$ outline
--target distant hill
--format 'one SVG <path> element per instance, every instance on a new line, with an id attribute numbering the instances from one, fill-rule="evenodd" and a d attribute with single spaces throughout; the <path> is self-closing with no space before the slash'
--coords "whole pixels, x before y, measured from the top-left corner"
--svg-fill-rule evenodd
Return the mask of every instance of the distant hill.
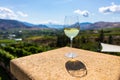
<path id="1" fill-rule="evenodd" d="M 0 30 L 5 30 L 15 28 L 30 28 L 30 27 L 23 24 L 23 23 L 16 20 L 10 20 L 4 19 L 0 19 Z"/>
<path id="2" fill-rule="evenodd" d="M 80 23 L 80 30 L 86 30 L 91 28 L 91 26 L 89 26 L 93 23 L 87 22 L 82 22 L 84 23 Z"/>
<path id="3" fill-rule="evenodd" d="M 14 20 L 0 19 L 0 30 L 5 30 L 18 28 L 31 29 L 36 29 L 40 28 L 38 29 L 45 28 L 51 28 L 52 30 L 52 28 L 56 29 L 60 29 L 63 28 L 63 25 L 57 24 L 38 24 L 38 25 L 26 22 L 22 22 L 20 21 Z M 97 22 L 93 23 L 87 22 L 80 23 L 80 26 L 81 30 L 91 30 L 95 29 L 108 28 L 120 28 L 120 22 L 106 22 L 100 21 L 102 22 Z"/>
<path id="4" fill-rule="evenodd" d="M 55 24 L 49 23 L 51 24 L 45 24 L 50 28 L 60 29 L 64 27 L 64 26 L 59 24 Z"/>
<path id="5" fill-rule="evenodd" d="M 26 22 L 22 22 L 23 24 L 27 26 L 31 26 L 31 27 L 36 25 L 31 23 Z"/>
<path id="6" fill-rule="evenodd" d="M 86 22 L 80 23 L 80 27 L 81 29 L 79 30 L 91 30 L 96 29 L 109 28 L 120 28 L 120 22 L 103 22 L 99 21 L 101 22 L 89 23 L 91 22 Z M 53 28 L 60 29 L 64 27 L 63 25 L 52 24 L 48 24 L 46 25 L 50 28 Z"/>
<path id="7" fill-rule="evenodd" d="M 33 28 L 48 28 L 48 26 L 43 24 L 38 24 L 38 25 L 26 22 L 21 22 L 25 25 Z"/>
<path id="8" fill-rule="evenodd" d="M 95 23 L 94 23 L 88 26 L 92 29 L 96 29 L 107 28 L 120 28 L 120 22 L 97 22 Z"/>
<path id="9" fill-rule="evenodd" d="M 35 25 L 31 27 L 42 28 L 50 28 L 48 26 L 43 24 L 38 24 L 40 25 Z"/>
<path id="10" fill-rule="evenodd" d="M 13 29 L 19 28 L 24 29 L 22 28 L 26 29 L 39 28 L 49 28 L 45 25 L 41 25 L 43 24 L 37 25 L 35 25 L 31 23 L 23 22 L 15 20 L 10 20 L 4 19 L 0 19 L 0 30 L 4 30 Z"/>
<path id="11" fill-rule="evenodd" d="M 64 28 L 64 25 L 56 24 L 49 23 L 51 24 L 46 24 L 49 28 L 53 28 L 60 29 Z M 80 23 L 80 26 L 81 30 L 85 30 L 88 29 L 89 25 L 93 23 L 86 22 L 82 22 L 84 23 Z"/>

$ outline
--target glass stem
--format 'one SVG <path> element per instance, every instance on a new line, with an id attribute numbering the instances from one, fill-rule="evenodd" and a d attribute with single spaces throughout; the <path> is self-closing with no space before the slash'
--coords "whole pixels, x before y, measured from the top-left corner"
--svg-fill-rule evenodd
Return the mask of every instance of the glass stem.
<path id="1" fill-rule="evenodd" d="M 72 45 L 73 39 L 71 36 L 70 41 L 70 46 L 72 49 Z M 73 60 L 73 55 L 71 51 L 72 58 Z"/>
<path id="2" fill-rule="evenodd" d="M 70 44 L 71 42 L 70 46 L 72 49 L 72 44 L 73 38 L 70 38 Z"/>

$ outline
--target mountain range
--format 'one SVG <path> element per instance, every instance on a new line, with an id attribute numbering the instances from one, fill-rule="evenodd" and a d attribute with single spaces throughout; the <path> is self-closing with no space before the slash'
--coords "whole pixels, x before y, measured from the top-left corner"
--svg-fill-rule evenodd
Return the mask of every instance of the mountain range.
<path id="1" fill-rule="evenodd" d="M 49 27 L 43 24 L 40 24 L 36 25 L 31 23 L 18 21 L 16 20 L 10 20 L 4 19 L 0 19 L 0 30 L 4 30 L 15 29 L 19 28 L 20 29 L 30 29 L 37 28 L 35 29 L 42 28 L 47 28 Z"/>
<path id="2" fill-rule="evenodd" d="M 5 30 L 18 28 L 31 29 L 35 28 L 34 29 L 36 28 L 37 29 L 40 28 L 38 29 L 47 28 L 52 28 L 59 29 L 63 28 L 63 25 L 55 24 L 36 24 L 38 25 L 26 22 L 22 22 L 20 21 L 14 20 L 0 19 L 0 30 Z M 86 22 L 80 23 L 80 26 L 81 30 L 90 30 L 94 29 L 109 28 L 120 28 L 120 22 L 107 22 L 99 21 L 101 22 L 89 23 L 91 22 Z"/>

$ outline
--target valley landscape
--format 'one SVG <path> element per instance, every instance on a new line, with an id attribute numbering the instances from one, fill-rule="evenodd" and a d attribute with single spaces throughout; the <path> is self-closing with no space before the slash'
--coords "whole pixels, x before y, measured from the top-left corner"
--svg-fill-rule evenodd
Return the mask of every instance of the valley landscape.
<path id="1" fill-rule="evenodd" d="M 27 57 L 34 55 L 47 55 L 45 57 L 37 56 L 33 59 L 26 61 L 25 59 L 25 68 L 32 72 L 28 72 L 31 77 L 34 72 L 39 78 L 32 78 L 36 80 L 45 80 L 43 79 L 52 80 L 59 80 L 64 79 L 77 80 L 89 80 L 89 79 L 93 80 L 97 79 L 106 80 L 120 80 L 120 75 L 119 66 L 120 66 L 119 62 L 120 52 L 102 52 L 103 48 L 101 45 L 101 43 L 120 46 L 120 0 L 95 0 L 91 1 L 87 0 L 35 0 L 23 0 L 25 1 L 19 0 L 0 0 L 0 80 L 16 80 L 17 76 L 16 75 L 17 69 L 12 69 L 16 72 L 12 76 L 10 69 L 10 61 L 16 60 L 15 61 L 17 65 L 16 59 Z M 63 57 L 64 49 L 66 52 L 69 48 L 71 42 L 69 38 L 69 31 L 72 39 L 75 33 L 77 36 L 73 40 L 73 44 L 74 50 L 80 53 L 77 59 L 81 61 L 86 64 L 86 69 L 88 69 L 88 74 L 84 77 L 76 78 L 68 74 L 66 70 L 65 64 L 67 57 Z M 80 31 L 74 28 L 68 29 L 63 27 L 69 24 L 71 20 L 73 21 L 77 21 L 75 25 L 80 24 Z M 77 19 L 70 19 L 66 24 L 66 16 L 77 16 Z M 30 64 L 31 70 L 29 68 L 27 63 L 33 63 Z M 35 71 L 42 72 L 42 74 L 37 74 Z M 42 66 L 42 67 L 37 67 L 39 66 L 43 65 L 44 61 L 46 65 Z M 31 67 L 32 64 L 37 66 L 35 67 Z M 81 55 L 81 50 L 85 51 L 85 55 L 83 51 Z M 49 53 L 50 50 L 53 50 L 53 54 L 52 52 Z M 23 68 L 24 60 L 21 66 Z M 37 63 L 36 59 L 40 61 L 37 61 L 42 63 Z M 78 66 L 74 68 L 78 70 Z M 54 54 L 54 50 L 56 50 L 55 55 Z M 60 54 L 56 53 L 62 53 L 60 58 Z M 45 72 L 49 74 L 46 76 Z M 111 48 L 114 49 L 120 49 L 118 48 Z M 57 51 L 58 48 L 61 51 Z M 48 55 L 45 54 L 48 51 Z M 34 64 L 35 60 L 37 64 Z M 83 70 L 80 68 L 79 66 L 79 70 Z M 61 68 L 61 73 L 59 74 L 60 70 Z M 40 70 L 39 71 L 36 69 L 37 68 Z M 67 36 L 64 34 L 68 34 Z M 20 76 L 22 75 L 17 75 Z"/>
<path id="2" fill-rule="evenodd" d="M 70 40 L 69 42 L 69 38 L 66 37 L 63 31 L 63 25 L 53 24 L 39 24 L 37 25 L 25 22 L 18 21 L 16 20 L 12 20 L 0 19 L 0 56 L 0 60 L 4 65 L 4 67 L 2 68 L 9 67 L 10 60 L 21 57 L 33 54 L 35 54 L 53 49 L 60 48 L 60 47 L 69 46 Z M 120 22 L 105 22 L 101 21 L 99 22 L 92 23 L 88 22 L 80 23 L 80 31 L 77 37 L 75 39 L 74 37 L 73 47 L 88 50 L 98 52 L 98 51 L 100 52 L 101 47 L 100 42 L 117 45 L 120 45 Z M 120 56 L 120 53 L 105 53 L 108 54 Z M 4 79 L 4 74 L 7 74 L 1 69 L 0 73 L 1 71 L 2 73 L 1 75 Z M 10 75 L 7 75 L 8 78 Z M 8 80 L 10 79 L 6 79 Z"/>

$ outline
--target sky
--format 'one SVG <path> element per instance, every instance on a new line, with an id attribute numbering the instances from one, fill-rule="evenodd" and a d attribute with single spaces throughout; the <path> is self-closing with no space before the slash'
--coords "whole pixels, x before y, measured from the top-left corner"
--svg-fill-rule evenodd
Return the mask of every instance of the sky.
<path id="1" fill-rule="evenodd" d="M 0 18 L 3 19 L 8 19 L 17 20 L 25 22 L 29 22 L 35 24 L 46 24 L 50 23 L 59 24 L 64 24 L 64 17 L 68 15 L 75 15 L 79 16 L 79 22 L 89 22 L 106 21 L 113 22 L 115 21 L 120 22 L 120 0 L 0 0 Z"/>

